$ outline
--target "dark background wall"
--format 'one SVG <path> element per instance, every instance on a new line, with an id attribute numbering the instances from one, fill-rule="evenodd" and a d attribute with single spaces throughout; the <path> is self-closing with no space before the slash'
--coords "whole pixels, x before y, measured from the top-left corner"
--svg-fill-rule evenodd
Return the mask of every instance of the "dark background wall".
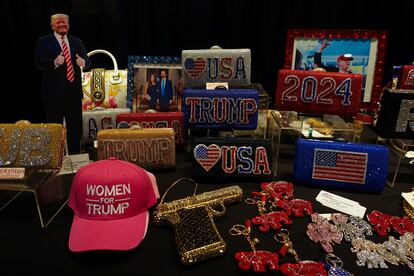
<path id="1" fill-rule="evenodd" d="M 217 44 L 224 48 L 250 48 L 252 52 L 252 81 L 261 83 L 273 98 L 277 71 L 283 66 L 287 29 L 292 28 L 384 29 L 390 31 L 385 64 L 384 82 L 389 79 L 392 66 L 398 64 L 408 64 L 413 60 L 414 44 L 412 25 L 414 1 L 401 1 L 379 0 L 375 1 L 305 0 L 262 0 L 197 1 L 191 0 L 128 1 L 124 0 L 70 0 L 66 1 L 46 0 L 7 0 L 1 2 L 0 20 L 1 26 L 2 67 L 7 71 L 0 78 L 2 82 L 1 91 L 0 122 L 13 122 L 19 119 L 28 119 L 33 122 L 43 122 L 44 112 L 40 95 L 41 73 L 34 65 L 34 54 L 37 37 L 51 32 L 50 25 L 50 15 L 56 13 L 67 13 L 70 17 L 70 33 L 82 39 L 88 51 L 99 48 L 108 50 L 115 56 L 121 69 L 127 68 L 127 55 L 161 55 L 180 56 L 183 49 L 205 49 Z M 110 69 L 110 58 L 94 56 L 92 59 L 93 67 L 103 66 Z M 12 76 L 17 77 L 18 81 L 11 81 Z"/>

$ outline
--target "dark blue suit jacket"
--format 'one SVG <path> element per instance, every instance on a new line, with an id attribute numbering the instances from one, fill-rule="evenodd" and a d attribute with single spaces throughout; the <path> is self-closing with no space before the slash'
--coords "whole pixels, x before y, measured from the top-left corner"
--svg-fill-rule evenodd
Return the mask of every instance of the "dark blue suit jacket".
<path id="1" fill-rule="evenodd" d="M 159 98 L 160 102 L 162 99 L 168 100 L 168 102 L 171 98 L 172 100 L 173 94 L 172 81 L 168 79 L 166 79 L 164 90 L 164 97 L 161 96 L 161 87 L 162 79 L 160 79 L 157 84 L 157 89 L 159 89 Z"/>
<path id="2" fill-rule="evenodd" d="M 161 88 L 162 80 L 161 78 L 157 84 L 157 90 L 160 92 L 158 92 L 160 107 L 160 111 L 169 111 L 169 101 L 172 99 L 173 95 L 172 81 L 167 79 L 166 80 L 164 89 L 164 93 L 163 97 L 161 94 L 162 92 Z"/>
<path id="3" fill-rule="evenodd" d="M 42 98 L 45 100 L 63 100 L 66 82 L 66 63 L 56 68 L 55 69 L 54 61 L 56 58 L 62 51 L 61 47 L 54 34 L 52 34 L 40 37 L 37 42 L 35 57 L 35 63 L 37 67 L 43 70 L 42 91 Z M 82 89 L 80 68 L 76 63 L 76 53 L 85 60 L 85 67 L 90 67 L 90 60 L 87 54 L 84 46 L 81 40 L 75 37 L 68 35 L 68 38 L 75 78 L 73 85 L 73 91 L 72 95 L 81 98 L 83 97 Z"/>

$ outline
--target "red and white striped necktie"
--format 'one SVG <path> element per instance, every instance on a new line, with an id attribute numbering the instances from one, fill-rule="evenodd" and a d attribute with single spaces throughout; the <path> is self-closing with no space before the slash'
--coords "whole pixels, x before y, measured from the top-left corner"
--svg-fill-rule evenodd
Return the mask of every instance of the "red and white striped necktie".
<path id="1" fill-rule="evenodd" d="M 73 65 L 72 65 L 70 52 L 66 43 L 63 36 L 61 37 L 62 41 L 62 45 L 63 53 L 66 63 L 67 67 L 67 80 L 71 82 L 73 82 L 74 78 L 74 74 Z"/>

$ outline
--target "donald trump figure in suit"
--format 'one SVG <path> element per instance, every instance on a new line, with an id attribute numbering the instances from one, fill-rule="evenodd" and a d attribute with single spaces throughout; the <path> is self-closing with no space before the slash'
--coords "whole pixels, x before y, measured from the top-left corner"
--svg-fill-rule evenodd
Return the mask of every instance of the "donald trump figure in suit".
<path id="1" fill-rule="evenodd" d="M 50 34 L 38 38 L 35 56 L 35 63 L 37 67 L 43 71 L 42 86 L 41 91 L 43 100 L 45 105 L 46 121 L 49 123 L 58 123 L 62 124 L 65 118 L 67 130 L 67 138 L 69 154 L 75 154 L 80 153 L 80 141 L 82 134 L 82 99 L 83 95 L 82 88 L 80 67 L 89 67 L 90 61 L 88 57 L 84 46 L 81 40 L 73 36 L 68 35 L 69 25 L 69 17 L 64 14 L 55 14 L 51 16 L 51 27 L 54 32 Z"/>

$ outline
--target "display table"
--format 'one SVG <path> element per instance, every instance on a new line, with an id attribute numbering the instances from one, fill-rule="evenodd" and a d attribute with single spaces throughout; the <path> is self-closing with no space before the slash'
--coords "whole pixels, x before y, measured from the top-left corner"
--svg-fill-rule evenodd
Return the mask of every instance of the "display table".
<path id="1" fill-rule="evenodd" d="M 68 248 L 68 239 L 73 217 L 72 209 L 64 207 L 48 227 L 43 229 L 31 220 L 21 219 L 21 204 L 12 204 L 4 211 L 0 213 L 0 231 L 1 247 L 0 254 L 2 275 L 44 273 L 52 275 L 244 275 L 259 275 L 239 270 L 233 257 L 236 252 L 250 249 L 244 238 L 231 236 L 228 231 L 233 225 L 243 223 L 246 219 L 257 215 L 257 207 L 243 202 L 252 191 L 259 189 L 259 183 L 249 182 L 245 183 L 237 182 L 218 184 L 213 181 L 199 184 L 198 193 L 239 184 L 243 191 L 243 201 L 226 206 L 228 212 L 223 216 L 215 219 L 217 227 L 228 247 L 224 256 L 216 258 L 191 266 L 181 265 L 175 249 L 171 227 L 155 226 L 152 213 L 154 208 L 150 210 L 150 221 L 145 239 L 137 248 L 126 252 L 113 252 L 107 251 L 97 252 L 71 253 Z M 382 194 L 369 194 L 358 192 L 328 189 L 325 190 L 358 202 L 367 208 L 367 214 L 375 209 L 398 217 L 403 215 L 401 192 L 411 191 L 413 181 L 407 183 L 400 183 L 393 188 L 387 186 Z M 325 254 L 320 245 L 313 242 L 306 235 L 307 226 L 311 221 L 309 217 L 292 218 L 293 223 L 287 227 L 290 232 L 294 247 L 301 259 L 324 260 Z M 334 245 L 334 253 L 343 260 L 345 269 L 357 275 L 410 275 L 408 266 L 392 266 L 388 269 L 371 269 L 356 266 L 356 255 L 350 251 L 350 244 L 342 240 L 341 245 Z M 164 194 L 167 188 L 178 178 L 191 176 L 191 166 L 188 155 L 178 152 L 175 170 L 155 172 L 160 194 Z M 334 211 L 314 201 L 321 188 L 294 186 L 294 197 L 313 201 L 314 211 L 320 213 L 330 213 Z M 256 247 L 263 250 L 278 251 L 281 245 L 273 240 L 273 233 L 262 234 L 255 226 L 251 236 L 259 238 L 260 242 Z M 192 184 L 187 185 L 177 185 L 167 196 L 165 200 L 169 201 L 191 195 L 194 188 Z M 281 166 L 278 175 L 277 180 L 292 180 L 292 172 Z M 62 180 L 65 187 L 71 184 L 74 175 L 66 175 Z M 382 242 L 386 239 L 375 234 L 367 239 L 377 242 Z M 280 257 L 279 263 L 294 262 L 293 257 Z M 282 155 L 280 162 L 284 164 L 291 164 L 292 160 Z M 281 275 L 280 272 L 272 272 L 273 275 Z M 283 144 L 280 150 L 284 150 Z"/>
<path id="2" fill-rule="evenodd" d="M 281 144 L 286 143 L 290 144 L 300 137 L 312 139 L 337 140 L 353 142 L 359 141 L 362 125 L 360 126 L 345 122 L 342 118 L 336 115 L 322 115 L 319 117 L 312 117 L 300 114 L 294 111 L 274 111 L 271 112 L 271 116 L 269 124 L 268 135 L 272 137 L 273 141 L 274 160 L 274 170 L 276 177 L 278 169 Z M 319 128 L 311 125 L 309 119 L 311 118 L 323 126 Z M 292 139 L 284 140 L 287 136 Z M 289 150 L 289 146 L 285 148 Z M 289 152 L 293 152 L 291 148 Z"/>

